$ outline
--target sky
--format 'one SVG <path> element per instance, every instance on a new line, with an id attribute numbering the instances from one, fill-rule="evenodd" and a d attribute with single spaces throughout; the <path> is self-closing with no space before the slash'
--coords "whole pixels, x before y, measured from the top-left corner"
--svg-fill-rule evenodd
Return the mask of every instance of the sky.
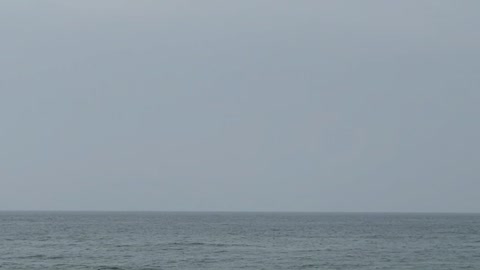
<path id="1" fill-rule="evenodd" d="M 480 31 L 479 1 L 412 0 L 402 1 L 292 1 L 274 0 L 198 1 L 108 0 L 98 1 L 28 0 L 0 2 L 0 210 L 107 210 L 130 211 L 219 211 L 480 212 Z"/>

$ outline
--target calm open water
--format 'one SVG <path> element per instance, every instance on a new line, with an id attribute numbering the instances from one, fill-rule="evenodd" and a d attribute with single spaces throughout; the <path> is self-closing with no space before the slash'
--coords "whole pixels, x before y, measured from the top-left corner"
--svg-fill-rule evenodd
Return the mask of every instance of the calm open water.
<path id="1" fill-rule="evenodd" d="M 132 212 L 128 213 L 112 212 L 0 212 L 0 269 L 192 269 L 413 269 L 480 269 L 480 215 L 458 214 L 334 214 L 290 213 L 164 213 Z"/>

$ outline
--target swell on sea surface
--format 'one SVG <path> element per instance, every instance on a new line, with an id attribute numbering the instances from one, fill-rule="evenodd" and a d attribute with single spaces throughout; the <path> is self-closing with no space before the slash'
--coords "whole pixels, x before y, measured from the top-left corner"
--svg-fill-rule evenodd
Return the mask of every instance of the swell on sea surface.
<path id="1" fill-rule="evenodd" d="M 242 244 L 233 244 L 235 243 L 228 244 L 224 243 L 200 242 L 172 242 L 165 244 L 168 246 L 201 246 L 220 247 L 259 247 L 258 245 Z"/>
<path id="2" fill-rule="evenodd" d="M 292 270 L 299 269 L 358 270 L 385 269 L 430 269 L 441 270 L 464 269 L 480 269 L 480 215 L 448 215 L 340 214 L 336 215 L 326 214 L 213 214 L 125 213 L 51 213 L 0 213 L 0 270 L 150 270 L 173 269 L 191 270 L 236 269 Z"/>

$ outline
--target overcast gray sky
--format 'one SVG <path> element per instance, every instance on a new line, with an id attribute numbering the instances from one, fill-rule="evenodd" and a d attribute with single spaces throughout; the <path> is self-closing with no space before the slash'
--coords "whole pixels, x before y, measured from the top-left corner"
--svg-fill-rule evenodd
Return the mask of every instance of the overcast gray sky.
<path id="1" fill-rule="evenodd" d="M 0 2 L 0 210 L 157 210 L 290 211 L 417 211 L 480 212 L 480 15 L 480 1 L 281 1 L 183 1 L 65 0 L 19 1 Z"/>

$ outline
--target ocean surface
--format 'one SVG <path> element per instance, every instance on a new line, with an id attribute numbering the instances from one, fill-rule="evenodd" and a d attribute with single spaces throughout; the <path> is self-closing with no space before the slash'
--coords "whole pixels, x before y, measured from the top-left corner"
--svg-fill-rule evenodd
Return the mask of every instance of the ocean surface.
<path id="1" fill-rule="evenodd" d="M 346 270 L 351 269 L 480 269 L 480 215 L 468 214 L 363 214 L 307 213 L 174 213 L 152 212 L 0 212 L 0 269 L 119 269 L 326 269 Z"/>

